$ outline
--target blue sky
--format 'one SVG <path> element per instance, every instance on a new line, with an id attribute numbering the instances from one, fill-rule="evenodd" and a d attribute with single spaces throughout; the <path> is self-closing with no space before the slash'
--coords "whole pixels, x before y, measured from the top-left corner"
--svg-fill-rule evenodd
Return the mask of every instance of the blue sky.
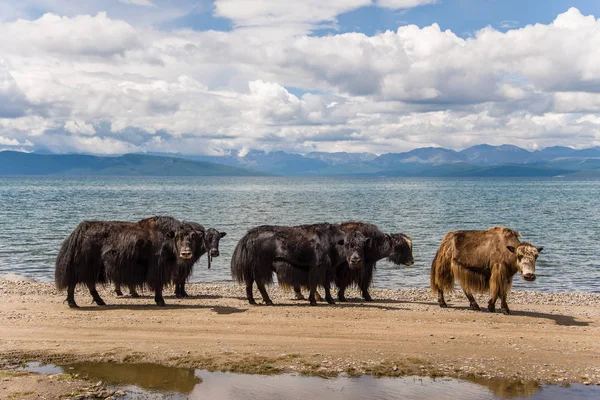
<path id="1" fill-rule="evenodd" d="M 559 145 L 582 147 L 600 146 L 600 61 L 595 55 L 600 45 L 600 2 L 589 0 L 347 0 L 284 2 L 277 0 L 79 0 L 12 0 L 0 4 L 0 36 L 11 39 L 0 42 L 0 149 L 63 152 L 120 153 L 132 151 L 163 151 L 215 154 L 231 149 L 285 150 L 295 152 L 324 151 L 389 152 L 436 145 L 458 149 L 481 143 L 514 144 L 530 149 Z"/>

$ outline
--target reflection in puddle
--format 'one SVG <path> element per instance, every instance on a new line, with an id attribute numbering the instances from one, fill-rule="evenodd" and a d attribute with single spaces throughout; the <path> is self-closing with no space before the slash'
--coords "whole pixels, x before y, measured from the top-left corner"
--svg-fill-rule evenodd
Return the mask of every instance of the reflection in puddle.
<path id="1" fill-rule="evenodd" d="M 253 400 L 294 399 L 302 400 L 325 397 L 329 400 L 380 399 L 400 398 L 407 399 L 437 399 L 458 398 L 462 400 L 518 398 L 549 399 L 600 399 L 600 387 L 577 384 L 566 387 L 551 385 L 541 385 L 537 382 L 519 381 L 503 379 L 475 379 L 468 381 L 449 378 L 408 377 L 400 378 L 378 378 L 363 376 L 357 378 L 343 377 L 328 379 L 287 374 L 270 376 L 234 374 L 168 367 L 152 364 L 80 363 L 60 367 L 30 362 L 25 370 L 42 373 L 69 373 L 120 385 L 127 385 L 128 399 L 249 399 Z"/>
<path id="2" fill-rule="evenodd" d="M 542 389 L 542 385 L 537 382 L 533 381 L 498 379 L 471 378 L 469 381 L 488 388 L 495 396 L 502 398 L 508 398 L 529 397 Z"/>

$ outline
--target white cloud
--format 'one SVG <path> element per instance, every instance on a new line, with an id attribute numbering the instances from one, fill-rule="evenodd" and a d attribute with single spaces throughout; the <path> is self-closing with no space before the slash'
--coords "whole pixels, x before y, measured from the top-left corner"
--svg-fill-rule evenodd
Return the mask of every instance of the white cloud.
<path id="1" fill-rule="evenodd" d="M 0 145 L 9 146 L 18 146 L 20 145 L 19 141 L 15 139 L 11 139 L 1 136 L 0 137 Z"/>
<path id="2" fill-rule="evenodd" d="M 233 9 L 232 2 L 220 1 L 221 11 L 241 27 L 231 32 L 162 31 L 116 20 L 105 14 L 65 17 L 47 14 L 37 20 L 0 23 L 0 36 L 15 39 L 0 42 L 0 135 L 7 140 L 53 150 L 116 153 L 134 151 L 178 151 L 188 153 L 218 153 L 228 148 L 303 151 L 399 151 L 432 144 L 456 148 L 484 142 L 494 144 L 511 143 L 530 148 L 559 144 L 579 147 L 600 145 L 600 61 L 595 55 L 600 45 L 600 21 L 571 8 L 549 24 L 538 24 L 504 32 L 486 28 L 466 40 L 434 24 L 421 28 L 411 25 L 370 36 L 358 32 L 320 37 L 295 34 L 268 37 L 253 28 L 247 31 L 244 26 L 267 24 L 276 31 L 283 22 L 306 28 L 333 21 L 340 12 L 361 6 L 358 1 L 314 2 L 317 12 L 295 5 L 296 20 L 271 2 L 255 2 L 256 8 Z"/>
<path id="3" fill-rule="evenodd" d="M 96 132 L 94 126 L 83 121 L 77 121 L 69 120 L 64 124 L 64 129 L 73 134 L 94 135 Z"/>
<path id="4" fill-rule="evenodd" d="M 372 4 L 371 0 L 331 0 L 327 1 L 317 0 L 289 1 L 271 0 L 214 0 L 214 12 L 216 16 L 232 20 L 236 27 L 285 27 L 287 31 L 295 33 L 308 32 L 323 23 L 334 23 L 338 15 Z"/>
<path id="5" fill-rule="evenodd" d="M 386 8 L 395 9 L 404 9 L 417 7 L 422 5 L 435 4 L 438 0 L 376 0 L 377 6 Z"/>

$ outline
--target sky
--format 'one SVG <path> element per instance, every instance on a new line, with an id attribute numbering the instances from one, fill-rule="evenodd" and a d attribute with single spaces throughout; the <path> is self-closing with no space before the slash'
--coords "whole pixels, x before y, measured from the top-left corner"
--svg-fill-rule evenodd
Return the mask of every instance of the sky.
<path id="1" fill-rule="evenodd" d="M 600 6 L 598 0 L 306 0 L 290 2 L 278 0 L 2 0 L 0 10 L 0 149 L 61 153 L 120 154 L 132 152 L 160 152 L 219 155 L 234 149 L 243 152 L 253 149 L 305 153 L 316 151 L 389 153 L 433 146 L 459 150 L 477 144 L 512 144 L 531 150 L 558 145 L 580 148 L 600 146 Z"/>

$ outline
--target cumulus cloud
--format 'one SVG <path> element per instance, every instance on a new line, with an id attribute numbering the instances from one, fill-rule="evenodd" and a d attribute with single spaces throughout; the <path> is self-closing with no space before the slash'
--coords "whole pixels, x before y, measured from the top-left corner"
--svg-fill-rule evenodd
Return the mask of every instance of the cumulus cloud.
<path id="1" fill-rule="evenodd" d="M 372 4 L 371 0 L 333 0 L 329 1 L 313 0 L 286 2 L 278 0 L 214 0 L 214 12 L 216 16 L 232 20 L 236 27 L 280 27 L 284 26 L 301 31 L 309 31 L 324 22 L 334 22 L 338 15 L 364 6 L 368 6 Z"/>
<path id="2" fill-rule="evenodd" d="M 487 27 L 466 39 L 436 25 L 421 27 L 410 25 L 372 35 L 349 33 L 317 37 L 293 29 L 277 37 L 251 31 L 256 28 L 278 29 L 279 24 L 290 24 L 305 30 L 335 20 L 337 15 L 372 2 L 357 0 L 311 3 L 318 12 L 305 7 L 305 1 L 284 10 L 283 2 L 255 1 L 253 8 L 231 0 L 215 1 L 215 14 L 232 19 L 238 28 L 230 32 L 181 30 L 167 31 L 133 24 L 101 14 L 66 17 L 48 14 L 36 19 L 0 23 L 0 36 L 15 39 L 0 42 L 0 134 L 4 140 L 51 150 L 114 153 L 143 150 L 217 154 L 231 148 L 298 151 L 401 151 L 423 146 L 463 147 L 484 142 L 495 144 L 511 143 L 529 148 L 559 145 L 600 146 L 600 60 L 594 55 L 600 44 L 600 21 L 571 8 L 550 23 L 531 25 L 503 32 Z M 389 1 L 388 5 L 416 6 L 416 2 Z"/>
<path id="3" fill-rule="evenodd" d="M 64 129 L 73 134 L 95 135 L 96 131 L 94 126 L 83 121 L 77 121 L 69 120 L 64 124 Z"/>

